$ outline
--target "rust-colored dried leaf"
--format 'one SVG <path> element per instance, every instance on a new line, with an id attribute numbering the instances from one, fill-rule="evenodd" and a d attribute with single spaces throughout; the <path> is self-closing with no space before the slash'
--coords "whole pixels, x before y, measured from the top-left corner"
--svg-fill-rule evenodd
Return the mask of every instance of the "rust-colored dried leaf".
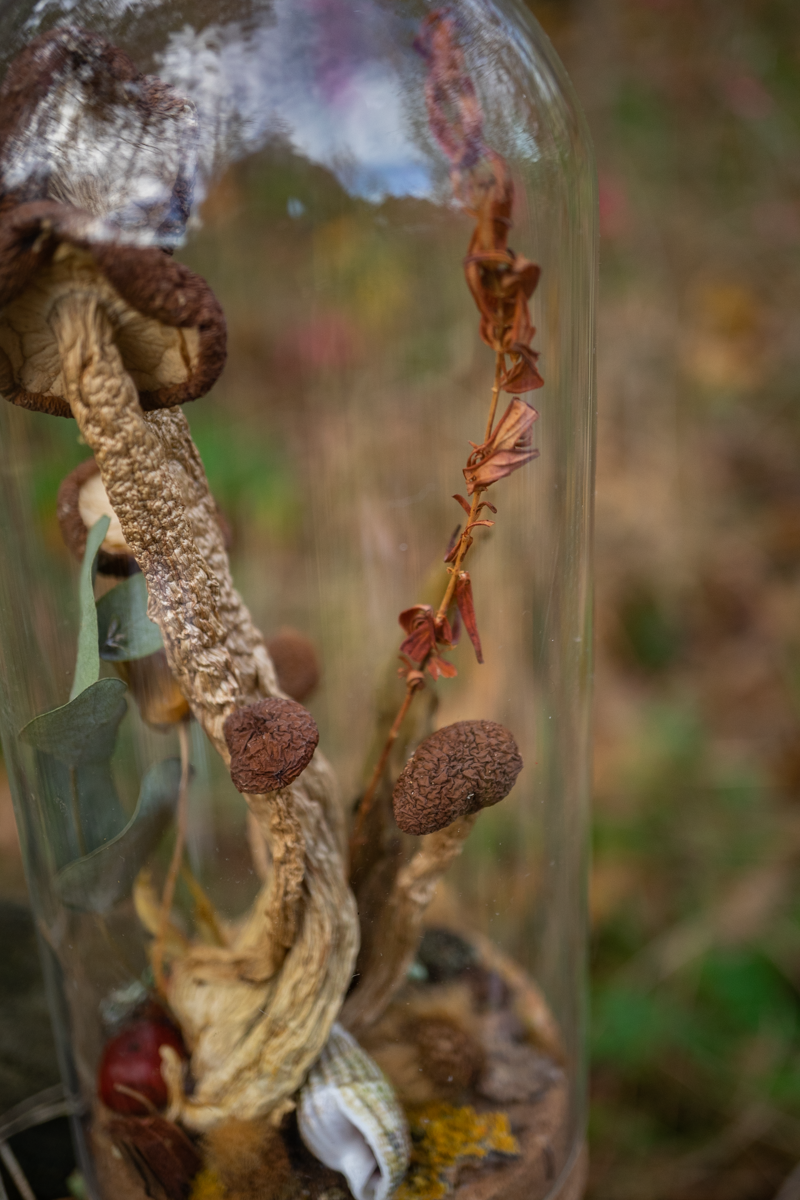
<path id="1" fill-rule="evenodd" d="M 461 571 L 455 589 L 455 598 L 458 610 L 473 646 L 479 663 L 483 663 L 482 647 L 476 621 L 470 575 L 465 571 Z"/>
<path id="2" fill-rule="evenodd" d="M 439 655 L 437 644 L 452 646 L 452 632 L 446 617 L 438 621 L 430 605 L 418 604 L 402 612 L 399 617 L 399 622 L 408 635 L 401 645 L 400 652 L 418 664 L 423 664 L 434 680 L 442 676 L 450 678 L 455 677 L 457 673 L 456 668 Z"/>
<path id="3" fill-rule="evenodd" d="M 468 486 L 468 494 L 472 495 L 476 488 L 485 488 L 523 466 L 539 455 L 538 450 L 531 447 L 532 424 L 538 417 L 536 410 L 522 400 L 514 398 L 509 405 L 488 441 L 474 449 L 463 472 Z"/>
<path id="4" fill-rule="evenodd" d="M 519 395 L 543 386 L 544 381 L 538 370 L 537 363 L 539 354 L 528 346 L 521 343 L 514 343 L 510 351 L 512 359 L 516 356 L 511 366 L 502 376 L 500 382 L 501 390 L 511 394 Z"/>
<path id="5" fill-rule="evenodd" d="M 248 794 L 259 795 L 277 791 L 293 782 L 311 761 L 319 739 L 319 732 L 311 714 L 296 701 L 271 696 L 250 706 L 238 709 L 227 718 L 223 726 L 225 739 L 231 755 L 230 767 L 232 780 L 239 791 Z"/>

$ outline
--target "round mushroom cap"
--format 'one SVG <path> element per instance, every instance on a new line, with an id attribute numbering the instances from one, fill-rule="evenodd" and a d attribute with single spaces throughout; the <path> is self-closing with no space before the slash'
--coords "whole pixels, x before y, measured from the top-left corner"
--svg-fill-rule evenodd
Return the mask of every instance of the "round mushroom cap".
<path id="1" fill-rule="evenodd" d="M 292 700 L 270 697 L 250 706 L 235 710 L 225 721 L 223 731 L 231 756 L 230 769 L 233 782 L 240 792 L 257 795 L 273 792 L 287 786 L 299 776 L 311 760 L 319 740 L 319 732 L 313 717 L 303 706 Z"/>
<path id="2" fill-rule="evenodd" d="M 114 329 L 115 343 L 145 411 L 177 405 L 205 394 L 220 375 L 226 356 L 226 329 L 222 309 L 209 286 L 202 278 L 155 247 L 138 247 L 113 240 L 114 231 L 87 212 L 47 200 L 20 205 L 0 218 L 0 390 L 12 403 L 57 415 L 71 416 L 58 344 L 49 319 L 63 299 L 80 295 L 101 305 Z"/>
<path id="3" fill-rule="evenodd" d="M 299 631 L 287 626 L 280 628 L 274 636 L 267 640 L 267 648 L 276 671 L 280 688 L 296 701 L 303 701 L 312 693 L 319 683 L 320 669 L 318 657 L 313 643 Z"/>
<path id="4" fill-rule="evenodd" d="M 97 34 L 73 27 L 60 27 L 32 40 L 11 64 L 0 88 L 0 209 L 26 201 L 51 199 L 79 207 L 110 223 L 126 240 L 172 247 L 182 238 L 190 210 L 198 140 L 198 123 L 194 105 L 161 80 L 141 75 L 129 57 Z"/>
<path id="5" fill-rule="evenodd" d="M 393 792 L 393 807 L 397 826 L 406 833 L 420 835 L 434 832 L 447 826 L 457 819 L 498 803 L 510 792 L 523 765 L 516 743 L 510 731 L 498 723 L 480 720 L 457 722 L 441 729 L 423 740 L 399 776 Z"/>

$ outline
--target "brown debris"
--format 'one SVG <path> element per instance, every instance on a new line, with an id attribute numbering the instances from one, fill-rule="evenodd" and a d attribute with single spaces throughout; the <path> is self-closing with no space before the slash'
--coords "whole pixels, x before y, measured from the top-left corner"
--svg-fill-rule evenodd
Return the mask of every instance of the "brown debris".
<path id="1" fill-rule="evenodd" d="M 232 780 L 239 791 L 256 795 L 271 793 L 289 785 L 301 774 L 312 758 L 319 739 L 319 731 L 311 714 L 298 702 L 278 697 L 271 697 L 233 712 L 224 722 L 224 735 L 231 755 L 230 768 Z"/>
<path id="2" fill-rule="evenodd" d="M 422 742 L 399 777 L 393 793 L 393 803 L 395 818 L 400 829 L 409 834 L 420 835 L 441 830 L 457 819 L 499 802 L 510 792 L 523 765 L 513 735 L 501 725 L 488 721 L 460 721 L 437 731 Z"/>
<path id="3" fill-rule="evenodd" d="M 316 650 L 311 640 L 295 629 L 287 626 L 279 629 L 275 635 L 267 640 L 266 644 L 276 672 L 280 688 L 292 699 L 299 702 L 304 701 L 318 686 L 320 675 L 320 666 Z"/>
<path id="4" fill-rule="evenodd" d="M 209 1130 L 203 1138 L 205 1167 L 217 1176 L 228 1200 L 276 1200 L 289 1191 L 292 1180 L 292 1172 L 288 1154 L 281 1133 L 264 1119 L 246 1121 L 233 1118 L 228 1118 Z"/>
<path id="5" fill-rule="evenodd" d="M 484 1068 L 484 1053 L 480 1044 L 459 1022 L 443 1017 L 432 1016 L 416 1022 L 411 1034 L 419 1050 L 421 1067 L 424 1072 L 433 1082 L 441 1087 L 455 1091 L 466 1089 L 475 1083 Z"/>
<path id="6" fill-rule="evenodd" d="M 147 1195 L 168 1200 L 188 1200 L 194 1178 L 203 1164 L 194 1145 L 177 1125 L 158 1115 L 146 1116 L 116 1116 L 105 1120 L 105 1131 L 129 1165 L 142 1181 Z"/>

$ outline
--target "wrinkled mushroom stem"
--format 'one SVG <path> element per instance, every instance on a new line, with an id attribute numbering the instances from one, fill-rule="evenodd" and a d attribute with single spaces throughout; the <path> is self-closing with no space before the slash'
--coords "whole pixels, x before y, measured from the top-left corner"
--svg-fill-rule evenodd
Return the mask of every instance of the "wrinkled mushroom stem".
<path id="1" fill-rule="evenodd" d="M 240 935 L 231 947 L 195 946 L 173 962 L 168 998 L 192 1051 L 193 1096 L 188 1100 L 176 1090 L 172 1105 L 187 1123 L 201 1129 L 225 1113 L 254 1116 L 278 1110 L 296 1090 L 325 1042 L 350 980 L 358 944 L 357 914 L 347 886 L 342 853 L 342 820 L 333 773 L 318 752 L 293 786 L 268 796 L 245 797 L 271 849 L 271 873 Z M 184 415 L 178 408 L 144 414 L 114 339 L 114 328 L 98 299 L 77 285 L 52 307 L 50 321 L 59 345 L 66 395 L 83 437 L 94 453 L 107 493 L 128 544 L 147 580 L 150 617 L 159 625 L 171 671 L 203 728 L 227 764 L 230 758 L 223 734 L 225 719 L 236 709 L 281 693 L 266 645 L 233 585 L 212 497 Z"/>
<path id="2" fill-rule="evenodd" d="M 443 829 L 424 837 L 410 861 L 398 872 L 390 895 L 380 915 L 382 926 L 371 943 L 375 950 L 363 964 L 359 962 L 360 977 L 357 986 L 344 1005 L 341 1022 L 357 1036 L 378 1020 L 405 979 L 418 947 L 424 916 L 440 880 L 460 852 L 479 814 L 473 814 L 462 818 Z"/>

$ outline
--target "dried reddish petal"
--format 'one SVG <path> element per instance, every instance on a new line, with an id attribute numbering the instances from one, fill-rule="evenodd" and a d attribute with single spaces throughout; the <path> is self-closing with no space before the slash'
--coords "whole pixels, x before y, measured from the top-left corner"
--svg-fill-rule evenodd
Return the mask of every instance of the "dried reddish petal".
<path id="1" fill-rule="evenodd" d="M 537 450 L 531 448 L 532 424 L 538 417 L 536 410 L 522 400 L 514 399 L 509 405 L 488 441 L 474 449 L 463 472 L 468 485 L 468 494 L 472 495 L 476 488 L 485 488 L 523 466 L 539 455 Z"/>
<path id="2" fill-rule="evenodd" d="M 401 644 L 400 652 L 419 664 L 430 654 L 435 652 L 437 638 L 432 606 L 419 604 L 403 611 L 398 618 L 401 626 L 409 635 Z"/>
<path id="3" fill-rule="evenodd" d="M 506 373 L 502 377 L 500 382 L 501 390 L 511 394 L 523 394 L 542 386 L 544 381 L 539 372 L 536 364 L 539 355 L 529 347 L 516 342 L 511 348 L 512 355 L 517 355 L 516 360 Z"/>
<path id="4" fill-rule="evenodd" d="M 394 815 L 400 830 L 415 835 L 427 834 L 444 828 L 458 818 L 499 802 L 510 792 L 523 765 L 513 735 L 501 725 L 488 721 L 461 721 L 440 730 L 423 740 L 399 777 L 393 792 Z"/>
<path id="5" fill-rule="evenodd" d="M 460 572 L 455 591 L 455 598 L 459 613 L 475 650 L 477 661 L 483 663 L 482 647 L 477 627 L 473 598 L 471 580 L 468 572 Z"/>
<path id="6" fill-rule="evenodd" d="M 226 719 L 223 729 L 226 743 L 231 753 L 230 771 L 233 782 L 240 792 L 257 795 L 276 791 L 288 785 L 300 775 L 312 758 L 319 739 L 319 732 L 311 714 L 300 704 L 292 700 L 270 697 L 253 705 L 238 709 Z"/>
<path id="7" fill-rule="evenodd" d="M 432 653 L 429 657 L 426 663 L 426 669 L 435 681 L 440 677 L 453 678 L 457 676 L 457 670 L 454 665 L 446 660 L 436 653 Z"/>

